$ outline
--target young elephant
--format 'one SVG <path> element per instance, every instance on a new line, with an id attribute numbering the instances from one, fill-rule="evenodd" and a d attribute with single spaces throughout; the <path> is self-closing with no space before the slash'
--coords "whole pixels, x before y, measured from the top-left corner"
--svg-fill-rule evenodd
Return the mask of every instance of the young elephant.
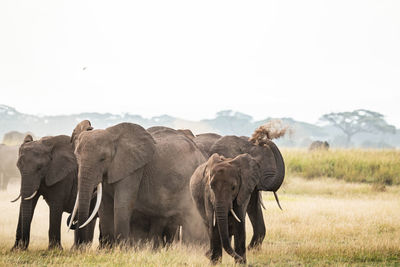
<path id="1" fill-rule="evenodd" d="M 21 174 L 21 189 L 19 197 L 15 201 L 21 197 L 20 209 L 15 242 L 13 249 L 27 249 L 30 239 L 30 228 L 33 215 L 38 200 L 41 194 L 49 206 L 50 210 L 49 237 L 49 248 L 57 247 L 61 248 L 60 236 L 60 232 L 62 213 L 72 211 L 77 193 L 77 164 L 70 141 L 70 137 L 63 135 L 51 137 L 45 137 L 37 141 L 33 141 L 31 135 L 26 135 L 24 142 L 20 147 L 17 166 Z M 93 233 L 95 222 L 90 225 L 91 236 L 89 241 L 93 240 Z"/>
<path id="2" fill-rule="evenodd" d="M 215 152 L 207 161 L 198 167 L 191 177 L 190 186 L 192 197 L 201 216 L 205 225 L 208 229 L 210 244 L 210 249 L 208 253 L 213 264 L 216 263 L 222 259 L 222 246 L 227 253 L 233 257 L 237 263 L 246 263 L 246 251 L 245 242 L 246 238 L 245 227 L 245 216 L 248 204 L 252 193 L 260 180 L 260 169 L 258 163 L 248 154 L 242 154 L 234 158 L 225 158 Z M 232 234 L 234 237 L 235 251 L 231 246 L 231 240 Z"/>

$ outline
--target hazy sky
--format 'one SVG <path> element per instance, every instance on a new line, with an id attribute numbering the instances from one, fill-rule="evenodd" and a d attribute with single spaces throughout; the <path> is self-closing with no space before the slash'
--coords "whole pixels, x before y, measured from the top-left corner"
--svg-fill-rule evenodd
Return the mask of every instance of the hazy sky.
<path id="1" fill-rule="evenodd" d="M 47 114 L 76 113 L 86 111 L 141 114 L 146 117 L 167 114 L 193 120 L 213 117 L 218 110 L 231 109 L 246 113 L 258 119 L 270 116 L 279 117 L 287 116 L 314 123 L 323 113 L 366 108 L 383 113 L 389 122 L 400 128 L 400 1 L 335 0 L 293 1 L 97 1 L 31 1 L 1 0 L 0 5 L 0 103 L 12 106 L 23 112 L 35 114 Z"/>

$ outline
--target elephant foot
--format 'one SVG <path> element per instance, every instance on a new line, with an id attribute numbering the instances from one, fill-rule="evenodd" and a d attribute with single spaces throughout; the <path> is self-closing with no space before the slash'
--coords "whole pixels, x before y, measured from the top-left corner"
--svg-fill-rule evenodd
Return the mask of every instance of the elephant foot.
<path id="1" fill-rule="evenodd" d="M 248 247 L 247 246 L 248 250 L 260 250 L 261 248 L 262 243 L 250 243 Z"/>
<path id="2" fill-rule="evenodd" d="M 210 259 L 211 264 L 214 265 L 222 263 L 222 255 L 217 255 L 213 254 L 211 248 L 210 250 L 206 252 L 206 256 Z"/>
<path id="3" fill-rule="evenodd" d="M 21 240 L 20 241 L 16 241 L 14 245 L 11 249 L 11 251 L 24 251 L 28 249 L 29 242 L 25 242 Z"/>
<path id="4" fill-rule="evenodd" d="M 51 250 L 63 250 L 63 246 L 62 248 L 61 243 L 57 243 L 53 244 L 49 244 L 48 249 Z"/>
<path id="5" fill-rule="evenodd" d="M 205 255 L 207 258 L 211 259 L 212 253 L 211 249 L 207 250 L 209 251 L 206 251 Z"/>
<path id="6" fill-rule="evenodd" d="M 91 245 L 91 243 L 76 243 L 72 246 L 71 250 L 76 250 L 83 251 L 89 249 Z"/>
<path id="7" fill-rule="evenodd" d="M 212 259 L 210 261 L 213 266 L 214 265 L 221 264 L 222 262 L 222 257 L 218 257 L 220 258 Z"/>
<path id="8" fill-rule="evenodd" d="M 240 256 L 236 256 L 235 259 L 235 263 L 238 264 L 246 264 L 246 259 L 245 258 Z"/>

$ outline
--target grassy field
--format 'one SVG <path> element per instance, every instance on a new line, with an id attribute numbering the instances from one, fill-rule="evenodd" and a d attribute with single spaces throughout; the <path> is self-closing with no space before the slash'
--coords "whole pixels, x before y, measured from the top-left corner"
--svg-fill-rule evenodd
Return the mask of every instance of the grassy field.
<path id="1" fill-rule="evenodd" d="M 267 208 L 264 212 L 265 221 L 267 226 L 267 235 L 260 251 L 247 252 L 248 264 L 254 266 L 263 266 L 267 264 L 274 266 L 303 265 L 327 265 L 346 266 L 351 265 L 366 266 L 395 266 L 400 264 L 400 186 L 387 186 L 384 192 L 377 190 L 373 185 L 362 183 L 347 183 L 340 180 L 324 178 L 309 180 L 297 177 L 288 177 L 279 193 L 283 211 L 279 210 L 271 194 L 264 193 L 264 202 Z M 182 247 L 177 244 L 168 250 L 164 249 L 156 252 L 146 249 L 138 251 L 131 250 L 97 251 L 97 242 L 90 248 L 83 252 L 72 251 L 73 234 L 63 225 L 62 236 L 64 250 L 47 251 L 48 210 L 44 201 L 40 199 L 33 222 L 30 249 L 25 252 L 9 252 L 14 240 L 18 209 L 18 204 L 8 202 L 18 193 L 18 187 L 13 185 L 7 193 L 2 192 L 0 198 L 0 266 L 24 265 L 105 266 L 122 266 L 126 265 L 147 266 L 202 266 L 210 264 L 204 256 L 205 248 L 199 247 Z M 224 253 L 222 265 L 233 265 L 233 260 Z M 248 227 L 248 239 L 253 231 Z"/>
<path id="2" fill-rule="evenodd" d="M 331 149 L 327 151 L 320 150 L 311 152 L 305 149 L 283 149 L 283 154 L 287 168 L 288 174 L 292 176 L 299 176 L 307 178 L 324 177 L 331 177 L 344 180 L 350 182 L 360 182 L 375 183 L 387 185 L 400 185 L 400 150 L 359 150 Z"/>

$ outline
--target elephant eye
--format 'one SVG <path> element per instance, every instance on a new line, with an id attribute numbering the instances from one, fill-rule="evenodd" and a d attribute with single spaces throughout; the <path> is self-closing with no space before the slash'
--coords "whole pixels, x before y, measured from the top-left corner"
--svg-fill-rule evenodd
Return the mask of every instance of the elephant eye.
<path id="1" fill-rule="evenodd" d="M 233 192 L 235 190 L 235 186 L 232 186 L 231 190 L 232 189 Z"/>
<path id="2" fill-rule="evenodd" d="M 102 157 L 100 160 L 100 162 L 103 162 L 105 159 L 105 157 Z"/>

